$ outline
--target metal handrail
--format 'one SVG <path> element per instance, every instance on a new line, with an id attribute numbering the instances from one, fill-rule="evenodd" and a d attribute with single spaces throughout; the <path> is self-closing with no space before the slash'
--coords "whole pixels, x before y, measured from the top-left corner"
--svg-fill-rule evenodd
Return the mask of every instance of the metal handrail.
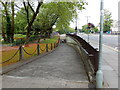
<path id="1" fill-rule="evenodd" d="M 94 48 L 88 43 L 83 39 L 80 37 L 76 35 L 70 34 L 68 34 L 66 35 L 74 39 L 77 43 L 78 44 L 85 50 L 86 54 L 88 53 L 88 56 L 92 65 L 94 68 L 95 74 L 97 72 L 98 68 L 98 59 L 99 51 L 98 51 Z M 92 56 L 91 57 L 91 55 L 92 55 Z"/>

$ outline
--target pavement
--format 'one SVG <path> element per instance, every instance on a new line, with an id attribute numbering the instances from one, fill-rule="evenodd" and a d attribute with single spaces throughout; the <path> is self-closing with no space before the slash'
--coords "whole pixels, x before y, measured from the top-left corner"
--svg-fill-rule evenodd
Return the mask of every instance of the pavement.
<path id="1" fill-rule="evenodd" d="M 103 72 L 104 82 L 107 86 L 109 88 L 118 88 L 118 62 L 119 64 L 118 59 L 118 53 L 119 51 L 110 46 L 103 44 L 102 57 L 103 55 L 102 68 Z M 99 48 L 99 43 L 95 41 L 93 41 L 92 39 L 89 41 L 91 45 L 95 48 Z M 80 35 L 82 35 L 81 33 Z M 87 42 L 87 39 L 86 40 Z"/>
<path id="2" fill-rule="evenodd" d="M 55 51 L 34 61 L 14 70 L 9 72 L 6 74 L 2 76 L 2 87 L 5 88 L 88 88 L 88 84 L 89 84 L 88 78 L 85 71 L 83 63 L 78 54 L 72 47 L 62 43 Z"/>
<path id="3" fill-rule="evenodd" d="M 102 67 L 103 72 L 104 82 L 107 84 L 108 88 L 118 88 L 118 52 L 112 49 L 111 47 L 111 50 L 109 46 L 107 46 L 103 45 L 102 56 L 103 56 Z M 97 48 L 98 48 L 98 44 L 94 42 L 91 42 L 91 45 Z"/>

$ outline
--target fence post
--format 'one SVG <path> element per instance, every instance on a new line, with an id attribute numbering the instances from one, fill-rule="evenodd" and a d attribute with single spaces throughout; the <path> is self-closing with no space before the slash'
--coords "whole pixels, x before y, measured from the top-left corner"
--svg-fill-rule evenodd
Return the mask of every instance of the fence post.
<path id="1" fill-rule="evenodd" d="M 57 47 L 59 43 L 59 42 L 58 40 L 57 43 Z"/>
<path id="2" fill-rule="evenodd" d="M 54 43 L 54 49 L 56 47 L 56 43 Z"/>
<path id="3" fill-rule="evenodd" d="M 60 43 L 60 38 L 59 36 L 58 43 L 59 45 Z"/>
<path id="4" fill-rule="evenodd" d="M 37 53 L 39 56 L 40 52 L 40 45 L 38 43 L 37 48 Z"/>
<path id="5" fill-rule="evenodd" d="M 48 44 L 46 44 L 46 52 L 48 52 Z"/>
<path id="6" fill-rule="evenodd" d="M 19 54 L 20 54 L 19 60 L 23 60 L 24 58 L 23 52 L 22 48 L 23 48 L 21 44 L 19 50 L 20 50 Z"/>
<path id="7" fill-rule="evenodd" d="M 51 44 L 51 51 L 52 49 L 52 42 Z"/>

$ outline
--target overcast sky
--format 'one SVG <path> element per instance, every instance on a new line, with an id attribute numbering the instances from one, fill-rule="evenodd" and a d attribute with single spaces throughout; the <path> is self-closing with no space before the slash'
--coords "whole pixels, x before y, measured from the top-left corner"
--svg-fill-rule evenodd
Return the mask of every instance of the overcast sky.
<path id="1" fill-rule="evenodd" d="M 102 0 L 86 0 L 88 3 L 87 7 L 86 5 L 86 10 L 84 10 L 81 12 L 79 12 L 78 19 L 78 25 L 77 23 L 78 28 L 82 28 L 80 27 L 84 25 L 87 23 L 87 19 L 86 16 L 91 16 L 89 18 L 89 22 L 94 23 L 92 24 L 98 25 L 98 24 L 100 21 L 100 1 Z M 112 19 L 114 20 L 118 20 L 118 3 L 120 0 L 104 0 L 104 9 L 105 9 L 109 10 L 112 14 Z M 75 27 L 75 23 L 71 23 L 71 25 L 70 26 L 74 28 Z"/>
<path id="2" fill-rule="evenodd" d="M 78 28 L 82 28 L 80 27 L 84 25 L 87 23 L 87 20 L 86 16 L 91 16 L 89 18 L 89 22 L 93 23 L 95 26 L 98 25 L 99 21 L 100 23 L 100 1 L 102 0 L 86 0 L 88 3 L 87 7 L 86 5 L 86 10 L 84 10 L 77 13 L 79 13 L 78 16 L 78 23 L 77 24 Z M 112 14 L 112 19 L 114 20 L 118 20 L 118 3 L 120 0 L 104 0 L 104 9 L 105 9 L 109 10 Z M 75 23 L 71 23 L 70 27 L 75 28 Z M 49 1 L 54 1 L 52 0 L 44 0 L 48 2 Z M 21 1 L 23 0 L 19 0 L 17 1 Z"/>

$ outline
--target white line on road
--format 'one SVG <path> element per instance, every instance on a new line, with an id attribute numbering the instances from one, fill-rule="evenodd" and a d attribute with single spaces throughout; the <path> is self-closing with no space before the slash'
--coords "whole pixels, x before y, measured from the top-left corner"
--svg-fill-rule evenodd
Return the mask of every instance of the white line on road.
<path id="1" fill-rule="evenodd" d="M 104 46 L 117 52 L 120 52 L 118 49 L 118 47 L 113 48 L 113 47 L 103 44 L 103 46 Z M 89 42 L 93 43 L 97 43 L 98 45 L 98 42 L 92 40 Z"/>

